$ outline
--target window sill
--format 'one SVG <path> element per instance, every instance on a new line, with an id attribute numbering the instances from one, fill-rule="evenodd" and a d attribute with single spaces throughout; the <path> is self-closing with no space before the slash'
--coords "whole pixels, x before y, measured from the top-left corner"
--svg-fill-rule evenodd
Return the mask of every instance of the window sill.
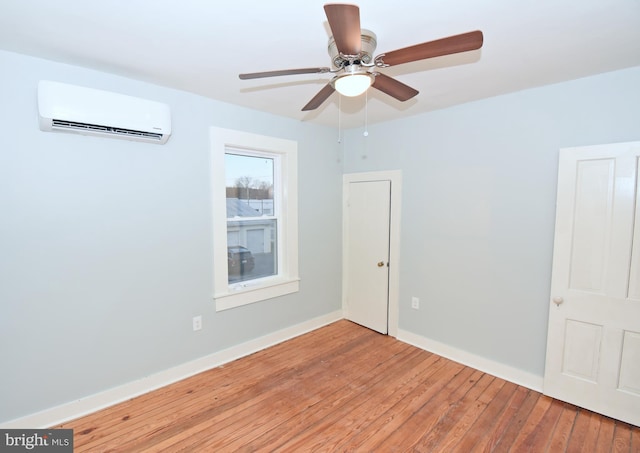
<path id="1" fill-rule="evenodd" d="M 281 296 L 299 291 L 299 278 L 293 279 L 273 281 L 260 285 L 240 287 L 228 288 L 226 292 L 215 294 L 213 298 L 216 306 L 216 311 L 221 311 L 249 304 L 256 302 Z"/>

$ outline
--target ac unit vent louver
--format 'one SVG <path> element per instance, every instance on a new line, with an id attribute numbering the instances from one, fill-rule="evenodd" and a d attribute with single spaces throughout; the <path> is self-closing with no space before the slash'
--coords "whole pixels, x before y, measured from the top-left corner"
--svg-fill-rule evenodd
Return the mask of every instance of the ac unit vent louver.
<path id="1" fill-rule="evenodd" d="M 163 134 L 132 130 L 92 124 L 67 121 L 52 119 L 52 129 L 71 129 L 71 130 L 101 133 L 139 137 L 143 137 L 149 139 L 161 140 Z"/>
<path id="2" fill-rule="evenodd" d="M 163 103 L 138 98 L 122 94 L 44 80 L 38 83 L 38 102 L 39 126 L 42 131 L 63 132 L 124 139 L 159 144 L 165 144 L 171 135 L 171 120 L 169 106 Z"/>

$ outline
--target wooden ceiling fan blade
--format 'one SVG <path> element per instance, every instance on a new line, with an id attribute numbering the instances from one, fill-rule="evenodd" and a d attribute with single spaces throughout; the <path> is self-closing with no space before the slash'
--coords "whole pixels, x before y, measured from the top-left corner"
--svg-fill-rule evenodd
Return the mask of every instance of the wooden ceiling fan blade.
<path id="1" fill-rule="evenodd" d="M 302 111 L 308 111 L 313 110 L 319 107 L 323 102 L 329 98 L 329 97 L 335 90 L 331 84 L 329 83 L 318 92 L 302 109 Z"/>
<path id="2" fill-rule="evenodd" d="M 355 5 L 345 4 L 325 4 L 324 8 L 335 43 L 338 51 L 344 55 L 358 55 L 361 50 L 361 29 L 360 22 L 359 7 Z"/>
<path id="3" fill-rule="evenodd" d="M 483 43 L 483 35 L 481 31 L 474 31 L 466 33 L 452 36 L 400 49 L 383 54 L 380 58 L 384 64 L 391 66 L 436 57 L 479 49 Z"/>
<path id="4" fill-rule="evenodd" d="M 419 92 L 413 88 L 395 79 L 381 73 L 377 73 L 374 80 L 373 87 L 391 96 L 400 101 L 405 101 L 417 95 Z"/>
<path id="5" fill-rule="evenodd" d="M 316 68 L 306 68 L 294 69 L 280 70 L 261 72 L 239 74 L 239 78 L 243 80 L 261 78 L 280 76 L 289 75 L 308 74 L 317 73 L 323 73 L 330 72 L 330 68 L 326 67 L 318 67 Z"/>

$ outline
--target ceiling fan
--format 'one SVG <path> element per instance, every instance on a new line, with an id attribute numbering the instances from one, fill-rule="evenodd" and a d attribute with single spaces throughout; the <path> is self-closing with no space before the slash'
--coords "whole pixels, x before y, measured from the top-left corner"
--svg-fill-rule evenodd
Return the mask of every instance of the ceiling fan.
<path id="1" fill-rule="evenodd" d="M 373 56 L 377 43 L 375 34 L 369 30 L 361 29 L 359 7 L 351 4 L 325 4 L 324 8 L 332 34 L 329 40 L 328 50 L 335 70 L 328 67 L 306 68 L 281 70 L 240 74 L 239 78 L 243 80 L 288 75 L 323 73 L 337 74 L 301 110 L 306 111 L 317 109 L 335 91 L 347 96 L 357 96 L 363 93 L 371 86 L 400 101 L 405 101 L 419 94 L 417 90 L 395 79 L 377 71 L 377 69 L 435 57 L 447 55 L 479 49 L 483 43 L 483 35 L 481 31 L 473 31 L 411 46 Z"/>

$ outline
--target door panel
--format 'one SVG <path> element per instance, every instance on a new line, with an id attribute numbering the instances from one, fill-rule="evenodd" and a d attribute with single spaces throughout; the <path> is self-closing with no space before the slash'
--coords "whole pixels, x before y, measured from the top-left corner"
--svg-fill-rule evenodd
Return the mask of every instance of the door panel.
<path id="1" fill-rule="evenodd" d="M 564 345 L 563 373 L 572 376 L 596 383 L 599 361 L 599 357 L 602 334 L 602 326 L 569 319 L 566 323 Z"/>
<path id="2" fill-rule="evenodd" d="M 624 331 L 623 345 L 620 369 L 620 376 L 618 389 L 640 396 L 640 360 L 637 359 L 640 357 L 640 333 L 636 332 Z"/>
<path id="3" fill-rule="evenodd" d="M 253 229 L 251 230 L 247 230 L 247 247 L 251 252 L 256 253 L 265 253 L 265 244 L 264 237 L 265 233 L 264 229 Z"/>
<path id="4" fill-rule="evenodd" d="M 388 333 L 389 244 L 390 220 L 390 199 L 391 181 L 382 181 L 352 182 L 348 184 L 348 198 L 346 214 L 346 277 L 345 281 L 346 309 L 345 316 L 352 321 L 382 333 Z"/>
<path id="5" fill-rule="evenodd" d="M 640 424 L 640 308 L 640 233 L 637 180 L 640 142 L 566 149 L 560 153 L 556 225 L 544 388 L 545 394 L 636 425 Z"/>
<path id="6" fill-rule="evenodd" d="M 629 280 L 629 286 L 627 296 L 628 299 L 636 301 L 636 303 L 640 303 L 640 197 L 636 196 L 635 213 L 633 235 L 633 237 L 639 239 L 633 241 L 632 247 L 631 266 Z M 638 160 L 636 163 L 636 175 L 639 174 L 638 169 Z"/>
<path id="7" fill-rule="evenodd" d="M 601 292 L 605 285 L 608 246 L 610 241 L 614 178 L 614 161 L 610 159 L 582 161 L 578 163 L 573 228 L 573 240 L 570 269 L 570 288 L 593 292 Z"/>

